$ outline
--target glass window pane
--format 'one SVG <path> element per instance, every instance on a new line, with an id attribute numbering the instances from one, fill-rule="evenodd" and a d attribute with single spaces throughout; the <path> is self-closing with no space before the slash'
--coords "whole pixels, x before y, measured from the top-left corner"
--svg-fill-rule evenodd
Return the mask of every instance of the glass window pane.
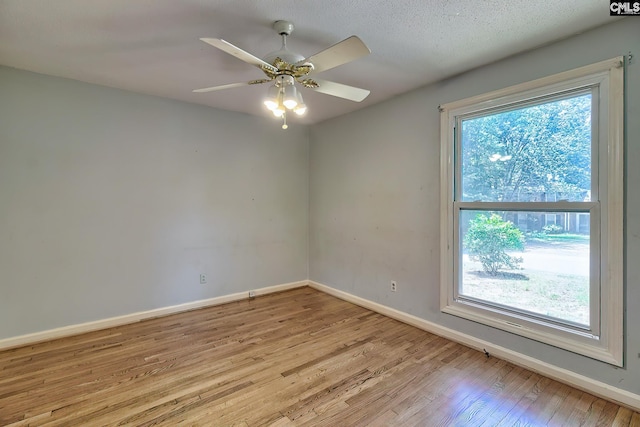
<path id="1" fill-rule="evenodd" d="M 535 212 L 511 211 L 495 212 L 463 209 L 460 213 L 460 242 L 462 250 L 460 266 L 459 295 L 570 323 L 589 326 L 590 272 L 590 254 L 589 213 L 577 212 Z"/>
<path id="2" fill-rule="evenodd" d="M 461 144 L 462 176 L 461 201 L 539 202 L 565 200 L 574 201 L 590 201 L 591 175 L 591 92 L 577 96 L 475 118 L 463 119 L 461 123 Z"/>

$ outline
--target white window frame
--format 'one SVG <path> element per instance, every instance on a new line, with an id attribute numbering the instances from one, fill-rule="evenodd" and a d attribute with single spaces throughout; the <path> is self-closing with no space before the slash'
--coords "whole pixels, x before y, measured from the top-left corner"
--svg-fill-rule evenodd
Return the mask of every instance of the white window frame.
<path id="1" fill-rule="evenodd" d="M 441 105 L 441 311 L 542 342 L 618 366 L 623 366 L 623 225 L 624 183 L 623 179 L 624 95 L 624 57 L 612 59 L 459 101 Z M 462 202 L 455 200 L 456 171 L 456 123 L 460 117 L 472 115 L 582 88 L 595 88 L 594 93 L 598 95 L 592 104 L 592 119 L 599 121 L 594 126 L 597 149 L 592 150 L 592 179 L 597 187 L 589 208 L 591 223 L 591 329 L 586 331 L 528 316 L 522 316 L 515 312 L 458 298 L 457 260 L 458 214 L 462 207 L 473 208 L 473 202 Z M 513 202 L 510 209 L 535 211 L 536 207 L 551 208 L 539 202 Z M 585 211 L 568 202 L 553 202 L 552 206 L 559 206 L 568 211 Z M 491 203 L 484 202 L 483 209 Z"/>

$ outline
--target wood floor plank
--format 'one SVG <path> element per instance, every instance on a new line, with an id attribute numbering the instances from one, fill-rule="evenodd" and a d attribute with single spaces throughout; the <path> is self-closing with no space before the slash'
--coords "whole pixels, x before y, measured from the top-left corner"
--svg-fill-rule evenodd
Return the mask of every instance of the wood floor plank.
<path id="1" fill-rule="evenodd" d="M 547 386 L 553 382 L 550 379 L 545 377 L 535 377 L 537 380 L 521 399 L 519 400 L 496 425 L 505 427 L 508 426 L 516 425 L 522 414 L 528 411 L 531 405 L 536 402 L 537 399 L 546 392 Z"/>
<path id="2" fill-rule="evenodd" d="M 480 425 L 484 427 L 496 426 L 520 404 L 522 409 L 526 409 L 525 405 L 521 403 L 524 396 L 542 379 L 539 375 L 527 370 L 523 369 L 519 372 L 517 377 L 510 380 L 505 385 L 504 391 L 501 397 L 497 396 L 496 401 L 486 415 L 484 420 Z"/>
<path id="3" fill-rule="evenodd" d="M 437 425 L 490 426 L 535 425 L 600 426 L 640 426 L 640 414 L 477 351 L 309 288 L 299 289 L 148 320 L 99 331 L 0 351 L 0 426 L 94 426 L 111 425 L 144 426 L 349 426 L 433 426 Z"/>

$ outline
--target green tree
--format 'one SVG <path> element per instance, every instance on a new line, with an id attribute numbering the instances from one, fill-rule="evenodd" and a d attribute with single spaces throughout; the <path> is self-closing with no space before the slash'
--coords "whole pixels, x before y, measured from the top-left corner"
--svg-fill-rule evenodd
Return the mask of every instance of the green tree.
<path id="1" fill-rule="evenodd" d="M 470 226 L 463 240 L 464 247 L 467 251 L 472 260 L 480 261 L 485 271 L 492 275 L 496 275 L 502 268 L 517 269 L 519 264 L 523 261 L 521 257 L 514 257 L 506 253 L 506 250 L 524 250 L 524 235 L 512 222 L 503 220 L 500 216 L 494 213 L 489 217 L 483 214 L 478 214 L 474 219 L 470 221 Z"/>
<path id="2" fill-rule="evenodd" d="M 461 128 L 462 158 L 462 200 L 473 201 L 544 201 L 545 195 L 581 202 L 587 196 L 591 186 L 591 94 L 584 94 L 570 98 L 563 99 L 463 120 Z"/>

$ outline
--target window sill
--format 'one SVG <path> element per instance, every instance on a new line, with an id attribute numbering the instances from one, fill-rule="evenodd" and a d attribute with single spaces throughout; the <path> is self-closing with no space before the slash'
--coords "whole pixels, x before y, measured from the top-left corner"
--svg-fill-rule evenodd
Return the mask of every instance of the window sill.
<path id="1" fill-rule="evenodd" d="M 592 358 L 619 367 L 623 367 L 622 352 L 617 353 L 607 349 L 602 338 L 588 333 L 574 330 L 545 322 L 538 322 L 523 316 L 519 318 L 510 313 L 509 315 L 501 315 L 499 310 L 494 310 L 468 302 L 461 302 L 457 301 L 442 308 L 442 312 L 508 332 Z"/>

